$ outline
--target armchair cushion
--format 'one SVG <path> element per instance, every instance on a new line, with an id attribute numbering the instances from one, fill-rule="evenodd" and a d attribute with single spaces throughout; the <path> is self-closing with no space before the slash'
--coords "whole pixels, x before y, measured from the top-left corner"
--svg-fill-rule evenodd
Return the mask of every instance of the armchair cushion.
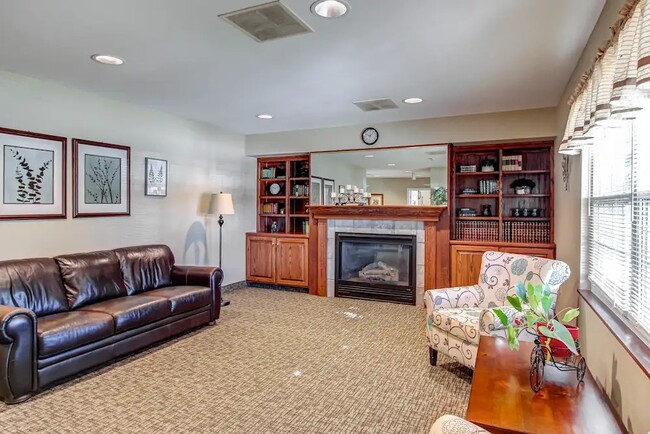
<path id="1" fill-rule="evenodd" d="M 428 328 L 434 327 L 457 337 L 466 342 L 478 344 L 480 338 L 479 319 L 481 312 L 481 308 L 454 308 L 450 309 L 444 309 L 433 312 L 429 317 L 429 321 Z"/>
<path id="2" fill-rule="evenodd" d="M 479 285 L 467 286 L 425 291 L 425 304 L 430 314 L 436 310 L 452 308 L 461 308 L 480 307 L 485 297 L 484 290 Z"/>
<path id="3" fill-rule="evenodd" d="M 432 426 L 429 434 L 490 434 L 489 432 L 476 425 L 456 416 L 448 415 L 444 415 L 437 419 Z"/>
<path id="4" fill-rule="evenodd" d="M 483 309 L 481 312 L 479 321 L 480 325 L 480 329 L 483 334 L 492 334 L 493 332 L 506 329 L 494 311 L 497 308 L 491 308 L 487 309 Z M 526 319 L 524 314 L 515 310 L 514 308 L 507 306 L 499 308 L 508 318 L 511 322 L 517 319 L 525 323 Z"/>

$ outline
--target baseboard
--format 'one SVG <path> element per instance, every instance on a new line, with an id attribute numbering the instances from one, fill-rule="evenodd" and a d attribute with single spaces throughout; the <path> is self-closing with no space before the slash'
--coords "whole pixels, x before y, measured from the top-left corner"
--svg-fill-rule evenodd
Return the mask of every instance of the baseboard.
<path id="1" fill-rule="evenodd" d="M 223 293 L 227 292 L 231 292 L 237 289 L 240 289 L 245 287 L 249 284 L 245 281 L 240 281 L 238 282 L 233 283 L 223 286 L 222 287 L 222 291 Z"/>
<path id="2" fill-rule="evenodd" d="M 309 289 L 307 288 L 295 287 L 289 286 L 275 285 L 267 284 L 252 282 L 247 282 L 247 286 L 251 287 L 268 289 L 284 291 L 292 292 L 305 293 L 309 293 Z"/>

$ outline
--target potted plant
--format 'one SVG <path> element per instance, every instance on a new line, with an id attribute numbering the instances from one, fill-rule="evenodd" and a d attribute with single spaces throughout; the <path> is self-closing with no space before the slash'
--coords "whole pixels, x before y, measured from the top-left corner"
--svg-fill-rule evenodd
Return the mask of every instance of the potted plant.
<path id="1" fill-rule="evenodd" d="M 511 188 L 514 189 L 515 194 L 530 194 L 535 187 L 536 183 L 529 179 L 525 178 L 521 178 L 516 180 L 511 183 Z"/>
<path id="2" fill-rule="evenodd" d="M 579 316 L 579 308 L 566 309 L 556 315 L 553 308 L 557 296 L 551 293 L 550 286 L 540 284 L 534 285 L 530 282 L 526 288 L 522 282 L 518 282 L 515 288 L 516 294 L 511 296 L 507 296 L 507 300 L 517 313 L 511 319 L 500 309 L 493 309 L 505 328 L 509 347 L 514 350 L 519 350 L 518 335 L 523 329 L 527 329 L 538 336 L 539 341 L 546 349 L 547 357 L 568 357 L 572 354 L 579 355 L 576 343 L 578 336 L 578 328 L 566 324 Z M 562 319 L 558 320 L 562 313 Z"/>

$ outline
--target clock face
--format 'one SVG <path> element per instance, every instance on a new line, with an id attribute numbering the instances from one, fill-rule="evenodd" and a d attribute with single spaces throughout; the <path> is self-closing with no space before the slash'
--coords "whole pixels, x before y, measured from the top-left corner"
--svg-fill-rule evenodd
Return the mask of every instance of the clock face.
<path id="1" fill-rule="evenodd" d="M 378 140 L 379 135 L 377 130 L 374 128 L 366 128 L 362 133 L 362 141 L 367 145 L 371 145 L 375 144 Z"/>
<path id="2" fill-rule="evenodd" d="M 279 184 L 278 183 L 274 183 L 269 186 L 269 191 L 272 195 L 276 195 L 280 193 L 281 188 Z"/>

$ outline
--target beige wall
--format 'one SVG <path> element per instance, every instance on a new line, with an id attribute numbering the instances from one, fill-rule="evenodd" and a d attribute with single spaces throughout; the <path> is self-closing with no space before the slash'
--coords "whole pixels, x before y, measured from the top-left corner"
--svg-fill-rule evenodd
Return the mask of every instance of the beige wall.
<path id="1" fill-rule="evenodd" d="M 647 406 L 650 401 L 650 381 L 600 319 L 585 303 L 581 301 L 580 306 L 582 311 L 579 323 L 581 330 L 581 342 L 589 369 L 608 394 L 613 404 L 631 433 L 645 434 L 650 431 L 650 413 Z M 562 157 L 557 153 L 555 178 L 556 191 L 555 236 L 557 243 L 557 257 L 571 265 L 572 276 L 569 282 L 563 286 L 562 295 L 559 304 L 564 306 L 578 304 L 577 288 L 579 284 L 580 268 L 581 181 L 581 162 L 579 156 L 571 157 L 571 172 L 569 190 L 565 191 L 562 179 Z M 567 103 L 581 76 L 592 64 L 597 50 L 610 36 L 609 27 L 617 20 L 619 11 L 623 6 L 626 0 L 608 0 L 571 79 L 568 83 L 557 111 L 557 135 L 560 141 L 565 128 L 569 107 Z"/>
<path id="2" fill-rule="evenodd" d="M 384 200 L 384 205 L 408 205 L 407 198 L 407 191 L 409 188 L 416 189 L 425 189 L 430 188 L 430 178 L 418 178 L 414 181 L 409 178 L 367 178 L 369 192 L 383 194 Z"/>
<path id="3" fill-rule="evenodd" d="M 186 242 L 192 238 L 188 231 L 194 222 L 207 225 L 208 263 L 217 264 L 218 226 L 215 221 L 206 219 L 200 212 L 201 199 L 209 193 L 219 191 L 233 192 L 236 216 L 227 216 L 224 228 L 224 244 L 228 253 L 223 260 L 225 283 L 245 280 L 245 231 L 255 228 L 255 161 L 244 156 L 244 136 L 222 131 L 208 125 L 184 120 L 170 115 L 118 102 L 55 84 L 0 71 L 0 126 L 56 135 L 81 138 L 131 146 L 131 217 L 72 219 L 71 162 L 71 144 L 68 140 L 68 218 L 64 220 L 0 221 L 0 259 L 47 256 L 149 243 L 166 243 L 173 249 L 178 263 L 203 263 L 203 257 L 198 258 L 193 247 L 186 251 Z M 169 175 L 168 194 L 166 198 L 144 197 L 144 156 L 168 159 Z"/>
<path id="4" fill-rule="evenodd" d="M 378 129 L 380 137 L 375 147 L 390 146 L 399 146 L 421 144 L 455 143 L 556 137 L 557 119 L 555 108 L 540 109 L 462 116 L 395 122 L 373 125 Z M 360 140 L 361 131 L 368 125 L 353 126 L 252 135 L 246 136 L 246 154 L 252 156 L 332 150 L 367 148 Z"/>

